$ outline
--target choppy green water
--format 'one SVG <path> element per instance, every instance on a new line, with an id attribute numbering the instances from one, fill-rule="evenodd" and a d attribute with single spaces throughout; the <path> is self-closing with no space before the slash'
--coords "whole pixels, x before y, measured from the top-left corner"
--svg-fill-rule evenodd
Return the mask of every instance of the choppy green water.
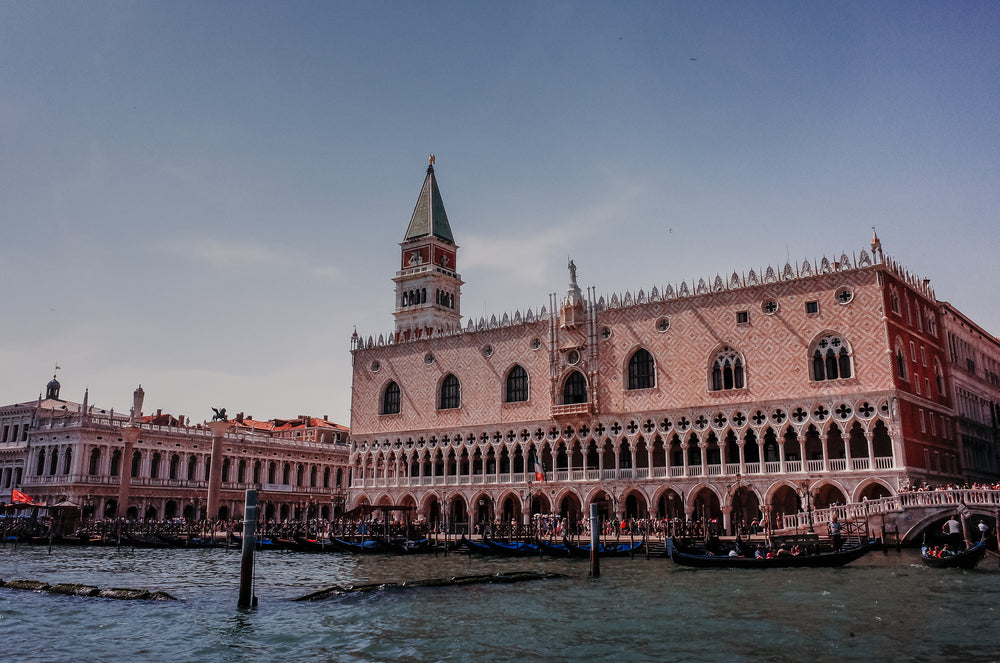
<path id="1" fill-rule="evenodd" d="M 0 660 L 19 661 L 325 661 L 807 661 L 1000 661 L 1000 570 L 991 556 L 972 572 L 934 570 L 923 567 L 914 551 L 873 553 L 845 568 L 754 571 L 683 569 L 664 559 L 605 559 L 600 579 L 589 578 L 587 560 L 521 559 L 456 556 L 356 557 L 340 554 L 258 553 L 256 571 L 259 608 L 247 614 L 237 611 L 239 552 L 215 550 L 124 550 L 24 547 L 0 549 L 0 577 L 164 590 L 183 600 L 176 602 L 133 602 L 62 596 L 0 589 Z M 514 570 L 543 570 L 567 573 L 570 578 L 514 584 L 392 590 L 309 603 L 288 600 L 329 586 L 411 580 Z"/>

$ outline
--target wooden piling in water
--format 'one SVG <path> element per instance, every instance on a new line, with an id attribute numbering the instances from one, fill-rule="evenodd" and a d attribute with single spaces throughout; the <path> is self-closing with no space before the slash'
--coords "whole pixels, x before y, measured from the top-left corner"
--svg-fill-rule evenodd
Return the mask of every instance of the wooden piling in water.
<path id="1" fill-rule="evenodd" d="M 247 489 L 245 495 L 245 507 L 242 546 L 240 587 L 237 609 L 245 610 L 256 606 L 256 598 L 253 594 L 253 574 L 254 550 L 256 539 L 257 509 L 258 501 L 257 490 Z"/>
<path id="2" fill-rule="evenodd" d="M 599 555 L 600 539 L 598 505 L 593 502 L 590 506 L 591 538 L 591 548 L 590 555 L 591 569 L 590 573 L 592 577 L 596 578 L 600 576 L 600 568 Z"/>

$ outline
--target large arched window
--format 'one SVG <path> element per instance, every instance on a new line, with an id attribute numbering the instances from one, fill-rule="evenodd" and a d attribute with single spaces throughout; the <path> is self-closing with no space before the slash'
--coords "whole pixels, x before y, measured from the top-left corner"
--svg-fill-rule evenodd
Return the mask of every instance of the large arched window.
<path id="1" fill-rule="evenodd" d="M 400 389 L 398 383 L 391 381 L 386 386 L 383 392 L 381 407 L 381 414 L 396 414 L 400 413 Z"/>
<path id="2" fill-rule="evenodd" d="M 573 371 L 566 379 L 563 390 L 563 404 L 576 404 L 588 402 L 587 391 L 587 384 L 586 379 L 582 373 L 578 371 Z"/>
<path id="3" fill-rule="evenodd" d="M 528 400 L 529 391 L 528 386 L 528 375 L 525 369 L 521 365 L 516 365 L 507 373 L 505 398 L 505 402 L 523 402 Z"/>
<path id="4" fill-rule="evenodd" d="M 101 454 L 100 449 L 94 448 L 91 453 L 89 465 L 88 469 L 91 476 L 97 475 L 99 471 L 100 460 Z"/>
<path id="5" fill-rule="evenodd" d="M 37 462 L 36 475 L 42 476 L 44 472 L 45 460 L 45 450 L 41 449 L 38 453 Z"/>
<path id="6" fill-rule="evenodd" d="M 453 374 L 449 374 L 442 383 L 440 391 L 440 409 L 452 409 L 460 407 L 461 401 L 460 384 L 458 378 Z"/>
<path id="7" fill-rule="evenodd" d="M 743 360 L 739 352 L 725 345 L 714 357 L 711 370 L 711 390 L 719 391 L 745 388 L 745 372 Z"/>
<path id="8" fill-rule="evenodd" d="M 161 461 L 161 455 L 158 453 L 154 453 L 150 465 L 150 478 L 159 478 L 160 465 Z"/>
<path id="9" fill-rule="evenodd" d="M 652 356 L 647 350 L 640 348 L 631 357 L 628 364 L 628 374 L 627 385 L 629 390 L 652 388 L 655 384 L 655 364 Z"/>
<path id="10" fill-rule="evenodd" d="M 811 358 L 811 376 L 814 381 L 823 381 L 849 378 L 853 376 L 853 369 L 851 351 L 848 343 L 839 334 L 827 334 L 820 338 L 814 343 Z"/>
<path id="11" fill-rule="evenodd" d="M 122 454 L 122 450 L 116 449 L 112 454 L 111 459 L 111 463 L 110 474 L 113 478 L 119 476 L 121 468 Z"/>

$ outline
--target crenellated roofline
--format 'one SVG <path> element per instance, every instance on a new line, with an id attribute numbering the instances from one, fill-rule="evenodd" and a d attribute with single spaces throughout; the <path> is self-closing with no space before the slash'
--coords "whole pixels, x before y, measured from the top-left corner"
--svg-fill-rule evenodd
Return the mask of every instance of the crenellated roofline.
<path id="1" fill-rule="evenodd" d="M 762 270 L 752 269 L 742 275 L 734 271 L 727 280 L 718 275 L 708 280 L 701 278 L 690 286 L 683 280 L 677 287 L 670 283 L 661 289 L 655 285 L 648 294 L 642 288 L 635 294 L 629 291 L 622 294 L 615 293 L 597 298 L 594 307 L 596 311 L 624 308 L 674 300 L 708 296 L 721 292 L 752 289 L 771 284 L 804 280 L 834 274 L 874 268 L 884 269 L 933 302 L 937 301 L 928 279 L 921 279 L 891 257 L 883 257 L 880 249 L 873 255 L 866 250 L 850 255 L 843 253 L 832 260 L 826 257 L 819 260 L 806 260 L 794 267 L 789 261 L 782 267 L 769 266 Z M 363 338 L 355 333 L 351 339 L 351 351 L 426 340 L 430 338 L 478 332 L 545 321 L 560 314 L 556 307 L 543 307 L 536 311 L 531 309 L 487 317 L 483 316 L 476 320 L 470 318 L 464 327 L 458 325 L 439 328 L 421 328 L 405 329 Z"/>

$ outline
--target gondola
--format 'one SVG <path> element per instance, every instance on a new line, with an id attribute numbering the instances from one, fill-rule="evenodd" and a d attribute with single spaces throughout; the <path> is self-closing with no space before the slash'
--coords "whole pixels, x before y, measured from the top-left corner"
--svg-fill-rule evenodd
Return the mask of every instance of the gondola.
<path id="1" fill-rule="evenodd" d="M 417 540 L 403 539 L 397 539 L 380 537 L 376 540 L 389 552 L 397 554 L 427 554 L 437 552 L 438 548 L 434 541 L 426 538 Z"/>
<path id="2" fill-rule="evenodd" d="M 471 553 L 486 554 L 492 554 L 492 550 L 486 543 L 474 541 L 463 536 L 460 543 L 465 546 Z"/>
<path id="3" fill-rule="evenodd" d="M 640 541 L 638 542 L 609 545 L 600 544 L 598 550 L 599 556 L 604 557 L 622 557 L 631 556 L 640 552 L 644 546 L 644 542 Z M 573 557 L 590 558 L 591 548 L 590 544 L 582 545 L 577 545 L 567 541 L 565 545 Z"/>
<path id="4" fill-rule="evenodd" d="M 375 540 L 365 540 L 361 542 L 350 542 L 336 538 L 331 538 L 330 541 L 332 545 L 340 551 L 358 554 L 375 554 L 388 552 L 384 545 Z"/>
<path id="5" fill-rule="evenodd" d="M 515 542 L 507 543 L 486 539 L 485 542 L 493 554 L 508 556 L 522 556 L 539 555 L 541 551 L 538 545 L 534 543 L 524 542 Z"/>
<path id="6" fill-rule="evenodd" d="M 944 557 L 935 557 L 927 555 L 923 549 L 921 552 L 921 558 L 924 564 L 933 568 L 946 568 L 973 569 L 985 555 L 986 549 L 983 539 L 980 542 L 964 551 L 959 551 Z"/>
<path id="7" fill-rule="evenodd" d="M 858 559 L 871 550 L 871 545 L 866 543 L 854 548 L 826 553 L 775 556 L 771 558 L 733 557 L 726 555 L 708 555 L 685 553 L 674 546 L 671 551 L 671 557 L 675 563 L 684 566 L 704 568 L 752 568 L 756 569 L 816 567 L 835 567 L 845 565 Z"/>
<path id="8" fill-rule="evenodd" d="M 328 552 L 337 552 L 341 550 L 333 544 L 332 539 L 311 539 L 303 537 L 295 537 L 295 541 L 297 546 L 297 550 L 301 552 L 321 553 Z"/>

